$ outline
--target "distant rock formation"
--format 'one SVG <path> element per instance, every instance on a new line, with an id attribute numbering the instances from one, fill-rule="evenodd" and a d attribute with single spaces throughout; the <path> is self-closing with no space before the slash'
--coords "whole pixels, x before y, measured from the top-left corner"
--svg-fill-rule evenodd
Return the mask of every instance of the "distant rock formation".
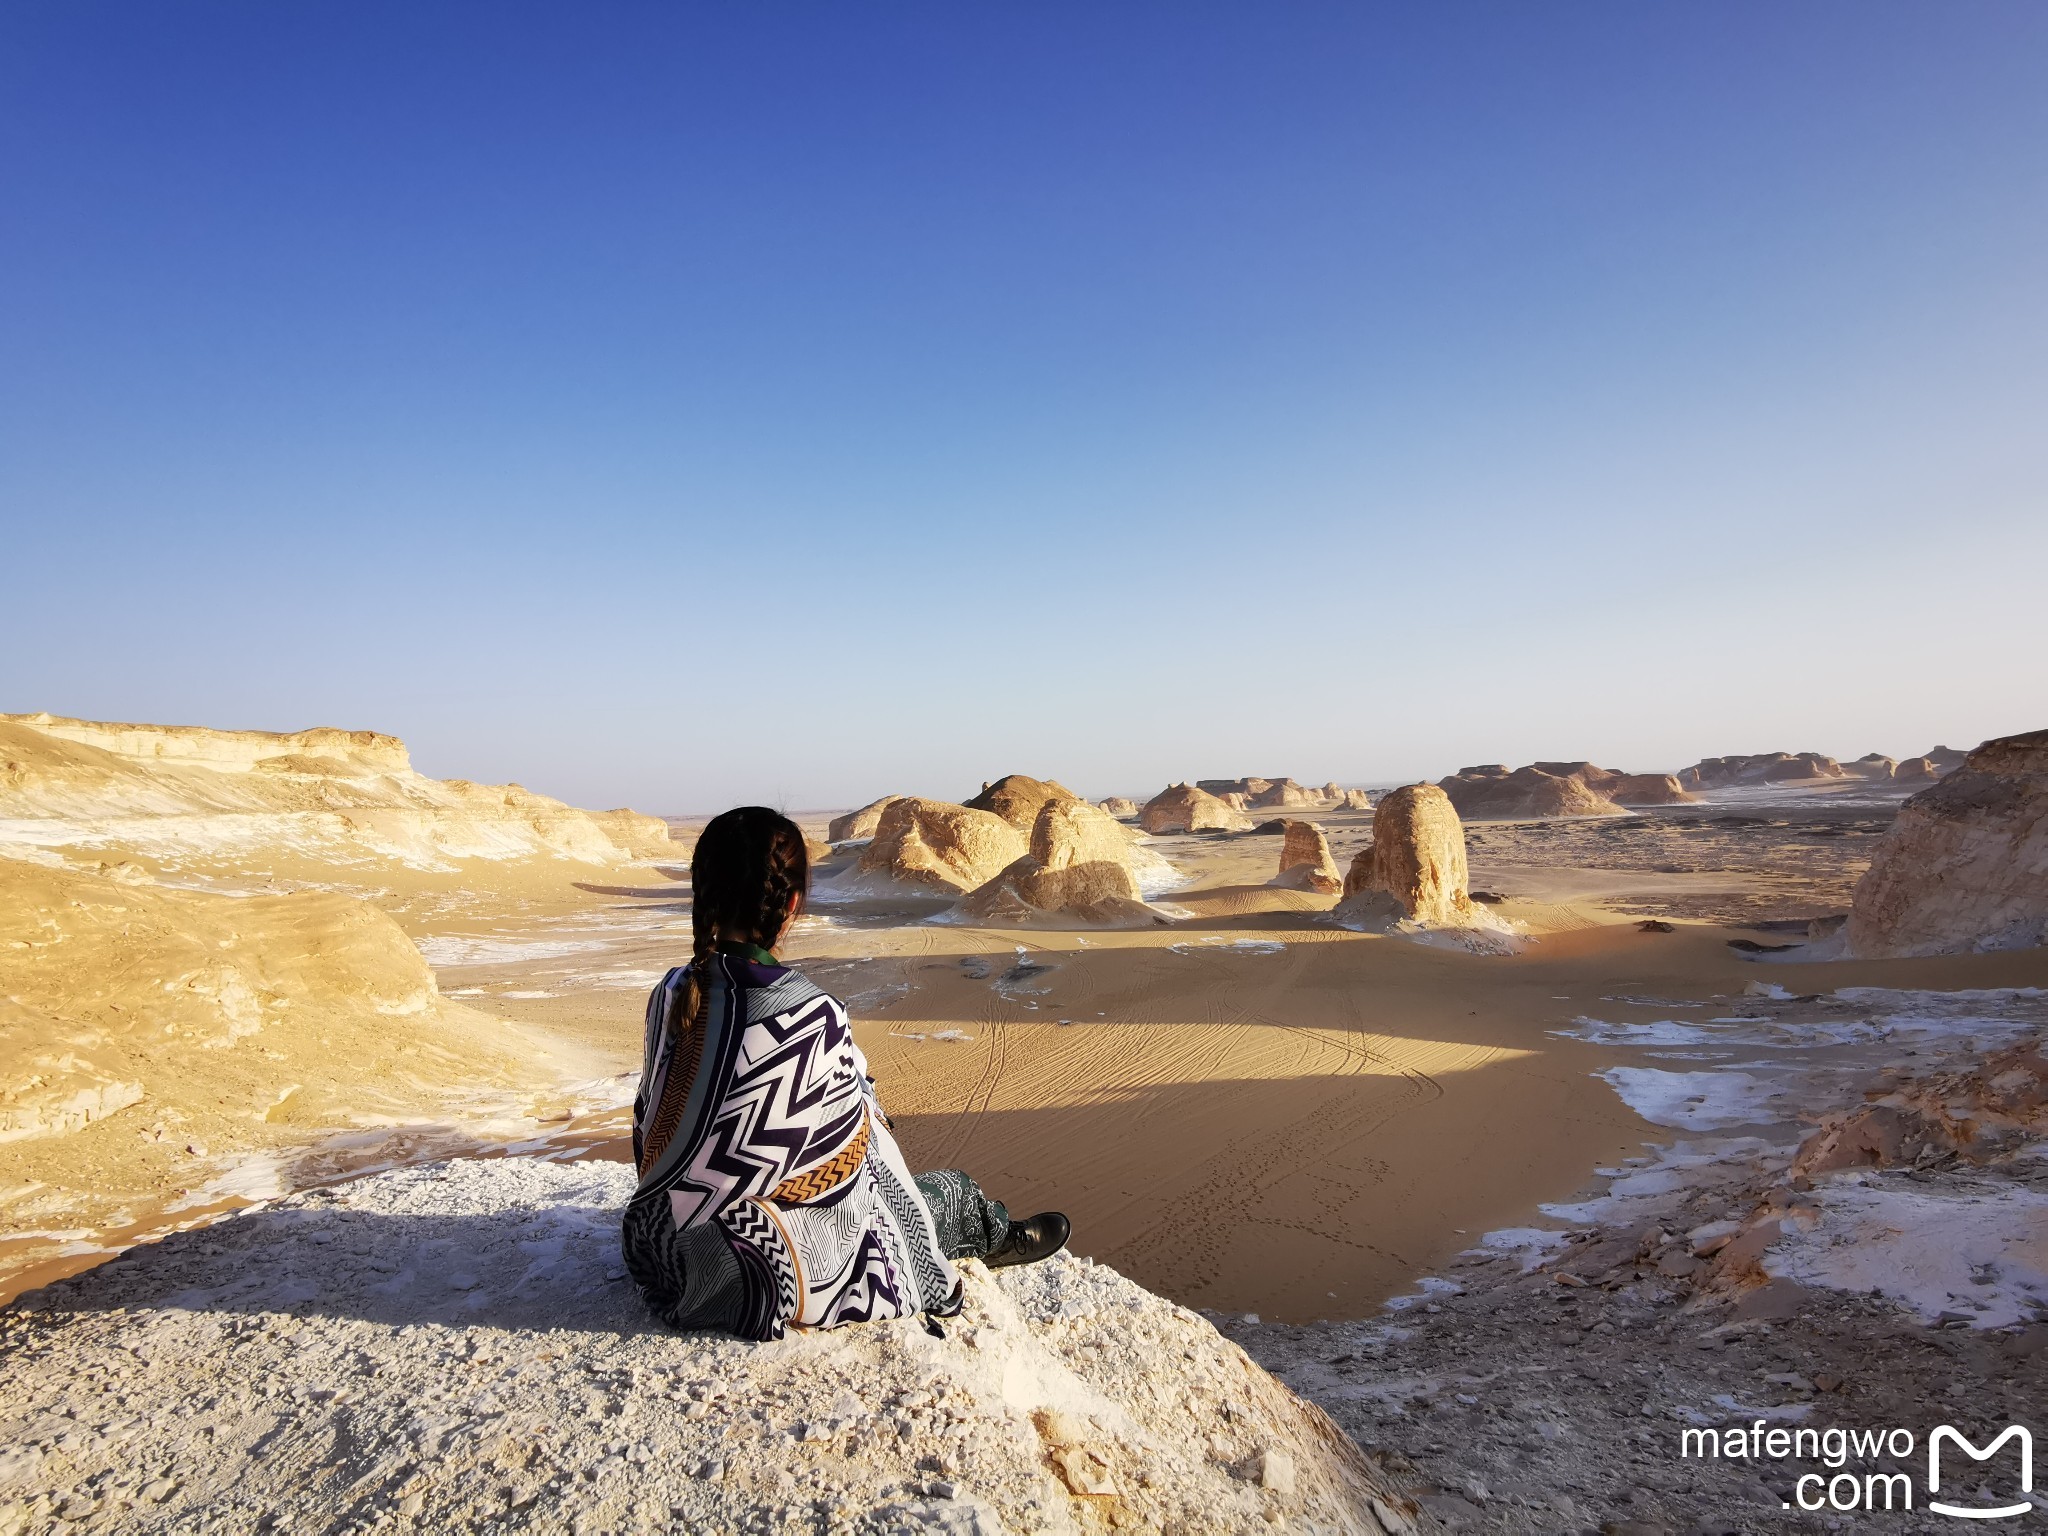
<path id="1" fill-rule="evenodd" d="M 1278 873 L 1272 883 L 1321 894 L 1336 895 L 1344 889 L 1344 880 L 1336 865 L 1323 830 L 1313 821 L 1286 819 L 1280 825 L 1284 837 Z"/>
<path id="2" fill-rule="evenodd" d="M 1045 917 L 1066 917 L 1097 924 L 1159 922 L 1159 916 L 1142 903 L 1127 830 L 1102 810 L 1083 801 L 1052 799 L 1043 804 L 1032 830 L 1029 851 L 961 900 L 962 915 L 985 922 L 1026 922 Z"/>
<path id="3" fill-rule="evenodd" d="M 933 894 L 963 894 L 982 886 L 1029 851 L 1026 837 L 1009 821 L 993 812 L 919 797 L 903 797 L 883 809 L 872 839 L 857 863 L 856 874 L 868 880 L 882 879 L 924 889 Z"/>
<path id="4" fill-rule="evenodd" d="M 1705 759 L 1677 774 L 1681 786 L 1690 791 L 1745 786 L 1833 779 L 1838 780 L 1849 776 L 1837 760 L 1819 753 L 1770 753 Z"/>
<path id="5" fill-rule="evenodd" d="M 1403 920 L 1444 927 L 1467 927 L 1479 919 L 1470 898 L 1465 840 L 1459 815 L 1448 793 L 1437 785 L 1417 784 L 1395 789 L 1381 800 L 1374 814 L 1374 842 L 1357 855 L 1343 883 L 1344 899 L 1335 910 L 1339 919 L 1357 927 Z"/>
<path id="6" fill-rule="evenodd" d="M 1055 781 L 1043 781 L 1020 774 L 1011 774 L 983 787 L 979 794 L 965 802 L 969 808 L 991 812 L 1000 816 L 1020 831 L 1029 834 L 1035 825 L 1042 807 L 1050 801 L 1077 802 L 1081 798 Z"/>
<path id="7" fill-rule="evenodd" d="M 1264 790 L 1249 794 L 1248 808 L 1271 809 L 1323 808 L 1329 803 L 1321 792 L 1299 784 L 1290 777 L 1269 783 Z"/>
<path id="8" fill-rule="evenodd" d="M 1591 767 L 1587 765 L 1533 765 L 1508 772 L 1498 764 L 1467 768 L 1437 784 L 1460 816 L 1476 819 L 1508 819 L 1608 815 L 1621 814 L 1624 808 L 1573 772 L 1561 774 L 1546 771 L 1546 767 Z M 1609 779 L 1624 777 L 1595 769 Z"/>
<path id="9" fill-rule="evenodd" d="M 1213 794 L 1184 783 L 1167 788 L 1148 802 L 1139 813 L 1140 824 L 1145 832 L 1156 835 L 1214 830 L 1237 831 L 1249 830 L 1253 824 L 1251 818 Z"/>
<path id="10" fill-rule="evenodd" d="M 886 795 L 860 808 L 833 819 L 828 826 L 827 839 L 833 843 L 869 839 L 874 836 L 882 815 L 888 808 L 905 797 L 894 795 Z"/>
<path id="11" fill-rule="evenodd" d="M 36 714 L 0 716 L 0 818 L 28 823 L 47 847 L 80 843 L 170 859 L 218 859 L 242 866 L 290 855 L 355 865 L 384 860 L 417 868 L 445 869 L 450 858 L 502 860 L 544 856 L 602 864 L 661 857 L 673 853 L 664 822 L 626 810 L 591 813 L 518 786 L 431 779 L 413 770 L 403 743 L 391 736 L 326 728 L 285 734 L 93 722 Z"/>
<path id="12" fill-rule="evenodd" d="M 1906 801 L 1857 886 L 1841 940 L 1847 954 L 1862 958 L 1907 957 L 2041 946 L 2048 931 L 2048 730 L 1988 741 L 1968 755 L 1962 766 Z"/>
<path id="13" fill-rule="evenodd" d="M 1869 783 L 1923 784 L 1932 782 L 1961 765 L 1966 754 L 1949 747 L 1937 747 L 1923 756 L 1896 760 L 1875 751 L 1846 764 L 1823 754 L 1779 752 L 1704 759 L 1677 774 L 1678 781 L 1687 791 L 1848 780 L 1859 780 Z"/>
<path id="14" fill-rule="evenodd" d="M 1140 808 L 1137 802 L 1125 797 L 1111 796 L 1099 802 L 1099 807 L 1111 816 L 1121 819 L 1133 818 L 1138 815 Z"/>
<path id="15" fill-rule="evenodd" d="M 1196 787 L 1219 798 L 1227 798 L 1232 795 L 1243 795 L 1248 802 L 1253 796 L 1266 792 L 1275 781 L 1261 777 L 1246 777 L 1233 779 L 1206 779 L 1196 781 Z"/>
<path id="16" fill-rule="evenodd" d="M 1354 788 L 1343 790 L 1341 803 L 1332 809 L 1357 810 L 1367 810 L 1372 808 L 1373 803 L 1369 792 L 1363 789 Z"/>

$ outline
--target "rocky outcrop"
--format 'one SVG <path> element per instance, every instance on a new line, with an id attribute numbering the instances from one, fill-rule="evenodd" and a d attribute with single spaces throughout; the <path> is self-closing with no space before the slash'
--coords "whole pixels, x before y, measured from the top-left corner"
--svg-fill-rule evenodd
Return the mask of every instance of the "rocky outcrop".
<path id="1" fill-rule="evenodd" d="M 1447 927 L 1469 926 L 1478 919 L 1470 898 L 1465 840 L 1460 817 L 1447 793 L 1438 786 L 1419 784 L 1396 789 L 1383 798 L 1375 810 L 1373 843 L 1357 855 L 1343 885 L 1344 899 L 1337 908 L 1338 917 L 1363 922 L 1386 918 Z"/>
<path id="2" fill-rule="evenodd" d="M 993 812 L 919 797 L 903 797 L 884 808 L 872 839 L 858 861 L 856 872 L 865 882 L 886 881 L 938 895 L 963 894 L 980 887 L 1029 851 L 1026 837 L 1011 822 Z"/>
<path id="3" fill-rule="evenodd" d="M 1335 896 L 1343 890 L 1344 880 L 1336 865 L 1323 830 L 1315 822 L 1287 819 L 1281 823 L 1283 842 L 1278 873 L 1273 884 Z"/>
<path id="4" fill-rule="evenodd" d="M 1368 791 L 1354 788 L 1342 791 L 1342 801 L 1333 809 L 1356 810 L 1371 810 L 1373 802 Z"/>
<path id="5" fill-rule="evenodd" d="M 1213 794 L 1188 784 L 1181 784 L 1167 788 L 1147 803 L 1138 814 L 1143 831 L 1153 835 L 1219 830 L 1226 831 L 1248 831 L 1253 824 L 1251 818 Z"/>
<path id="6" fill-rule="evenodd" d="M 412 770 L 403 744 L 389 735 L 324 729 L 282 734 L 86 722 L 45 715 L 0 716 L 0 816 L 14 823 L 20 841 L 47 847 L 89 845 L 167 861 L 207 860 L 272 868 L 284 857 L 356 866 L 379 861 L 445 871 L 449 860 L 563 857 L 604 865 L 672 854 L 664 822 L 629 811 L 588 812 L 521 787 L 431 779 Z"/>
<path id="7" fill-rule="evenodd" d="M 1460 816 L 1475 819 L 1518 819 L 1622 814 L 1622 806 L 1587 784 L 1576 772 L 1560 774 L 1547 771 L 1545 765 L 1533 765 L 1508 772 L 1491 765 L 1484 768 L 1467 769 L 1437 784 Z M 1587 765 L 1546 765 L 1551 767 L 1591 767 Z"/>
<path id="8" fill-rule="evenodd" d="M 1998 1052 L 1979 1064 L 1917 1077 L 1890 1076 L 1866 1089 L 1864 1105 L 1827 1117 L 1801 1147 L 1790 1171 L 1814 1177 L 1847 1168 L 1908 1166 L 1953 1156 L 1979 1165 L 2008 1157 L 2028 1143 L 2048 1136 L 2048 1039 L 2038 1037 Z"/>
<path id="9" fill-rule="evenodd" d="M 1129 832 L 1105 812 L 1082 801 L 1051 799 L 1042 806 L 1032 831 L 1029 852 L 961 900 L 961 915 L 977 921 L 996 923 L 1032 922 L 1046 918 L 1066 918 L 1092 924 L 1148 924 L 1161 919 L 1141 901 Z"/>
<path id="10" fill-rule="evenodd" d="M 1855 891 L 1841 943 L 1847 954 L 1865 958 L 1917 956 L 2039 946 L 2048 930 L 2048 730 L 1989 741 L 1968 755 L 1962 766 L 1905 802 Z"/>
<path id="11" fill-rule="evenodd" d="M 1842 765 L 1847 775 L 1873 782 L 1890 782 L 1895 776 L 1897 765 L 1892 758 L 1876 752 Z"/>
<path id="12" fill-rule="evenodd" d="M 793 1334 L 773 1346 L 657 1326 L 619 1269 L 617 1231 L 635 1176 L 623 1163 L 496 1158 L 404 1169 L 313 1192 L 133 1251 L 122 1262 L 54 1284 L 0 1315 L 0 1350 L 31 1367 L 4 1373 L 0 1409 L 14 1529 L 56 1530 L 59 1507 L 100 1509 L 108 1529 L 332 1530 L 354 1509 L 406 1531 L 796 1530 L 1097 1533 L 1113 1528 L 1204 1536 L 1270 1530 L 1408 1536 L 1435 1526 L 1324 1413 L 1297 1397 L 1200 1316 L 1072 1254 L 996 1273 L 963 1261 L 964 1310 L 935 1337 L 915 1318 Z"/>
<path id="13" fill-rule="evenodd" d="M 1119 819 L 1135 818 L 1141 809 L 1138 803 L 1128 798 L 1112 796 L 1098 802 L 1100 808 L 1108 814 Z"/>
<path id="14" fill-rule="evenodd" d="M 1055 781 L 1043 781 L 1023 775 L 1013 774 L 983 785 L 980 793 L 964 803 L 970 808 L 992 812 L 1028 835 L 1036 824 L 1041 809 L 1050 801 L 1077 802 L 1081 798 Z"/>
<path id="15" fill-rule="evenodd" d="M 828 842 L 835 843 L 870 839 L 874 836 L 885 811 L 904 797 L 895 795 L 887 795 L 857 809 L 831 820 L 827 830 Z"/>

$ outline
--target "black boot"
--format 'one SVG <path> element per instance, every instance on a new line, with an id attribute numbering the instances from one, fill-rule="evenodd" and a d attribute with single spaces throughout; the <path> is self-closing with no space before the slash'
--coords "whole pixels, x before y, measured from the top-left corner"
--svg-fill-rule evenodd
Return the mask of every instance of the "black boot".
<path id="1" fill-rule="evenodd" d="M 1064 1246 L 1071 1232 L 1071 1223 L 1063 1213 L 1043 1212 L 1022 1221 L 1012 1221 L 1001 1244 L 984 1258 L 984 1263 L 991 1268 L 1031 1263 L 1050 1257 Z"/>

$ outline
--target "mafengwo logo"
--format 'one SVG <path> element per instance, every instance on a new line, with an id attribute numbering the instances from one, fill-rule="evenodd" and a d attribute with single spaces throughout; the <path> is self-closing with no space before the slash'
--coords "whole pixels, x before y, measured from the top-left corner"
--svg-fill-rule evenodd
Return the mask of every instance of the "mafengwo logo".
<path id="1" fill-rule="evenodd" d="M 1680 1433 L 1681 1457 L 1819 1464 L 1822 1470 L 1805 1471 L 1793 1481 L 1783 1507 L 1809 1512 L 1868 1513 L 1925 1508 L 1929 1513 L 1965 1520 L 2003 1520 L 2048 1510 L 2048 1500 L 2038 1506 L 2033 1497 L 2033 1449 L 2030 1429 L 2010 1424 L 1980 1446 L 1952 1425 L 1939 1425 L 1926 1437 L 1926 1502 L 1908 1469 L 1920 1448 L 1919 1436 L 1910 1429 L 1787 1428 L 1758 1419 L 1753 1424 L 1720 1429 L 1692 1428 Z"/>
<path id="2" fill-rule="evenodd" d="M 1941 1425 L 1928 1438 L 1930 1512 L 1966 1519 L 2002 1519 L 2031 1513 L 2035 1506 L 2030 1496 L 2033 1488 L 2032 1443 L 2030 1431 L 2019 1425 L 2009 1426 L 1981 1450 L 1952 1426 Z M 2019 1458 L 2018 1501 L 1995 1507 L 1981 1507 L 1952 1504 L 1939 1499 L 1942 1483 L 1942 1453 L 1944 1445 L 1950 1445 L 1977 1463 L 1987 1462 L 2011 1441 L 2017 1441 Z"/>

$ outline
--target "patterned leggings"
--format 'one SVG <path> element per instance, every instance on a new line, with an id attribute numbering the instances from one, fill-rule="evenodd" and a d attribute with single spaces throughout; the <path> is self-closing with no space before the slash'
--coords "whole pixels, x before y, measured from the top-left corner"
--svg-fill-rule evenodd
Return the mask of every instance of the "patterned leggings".
<path id="1" fill-rule="evenodd" d="M 950 1168 L 914 1175 L 915 1186 L 932 1214 L 937 1242 L 947 1258 L 984 1257 L 1001 1245 L 1011 1224 L 1005 1204 L 990 1200 L 969 1174 Z"/>

